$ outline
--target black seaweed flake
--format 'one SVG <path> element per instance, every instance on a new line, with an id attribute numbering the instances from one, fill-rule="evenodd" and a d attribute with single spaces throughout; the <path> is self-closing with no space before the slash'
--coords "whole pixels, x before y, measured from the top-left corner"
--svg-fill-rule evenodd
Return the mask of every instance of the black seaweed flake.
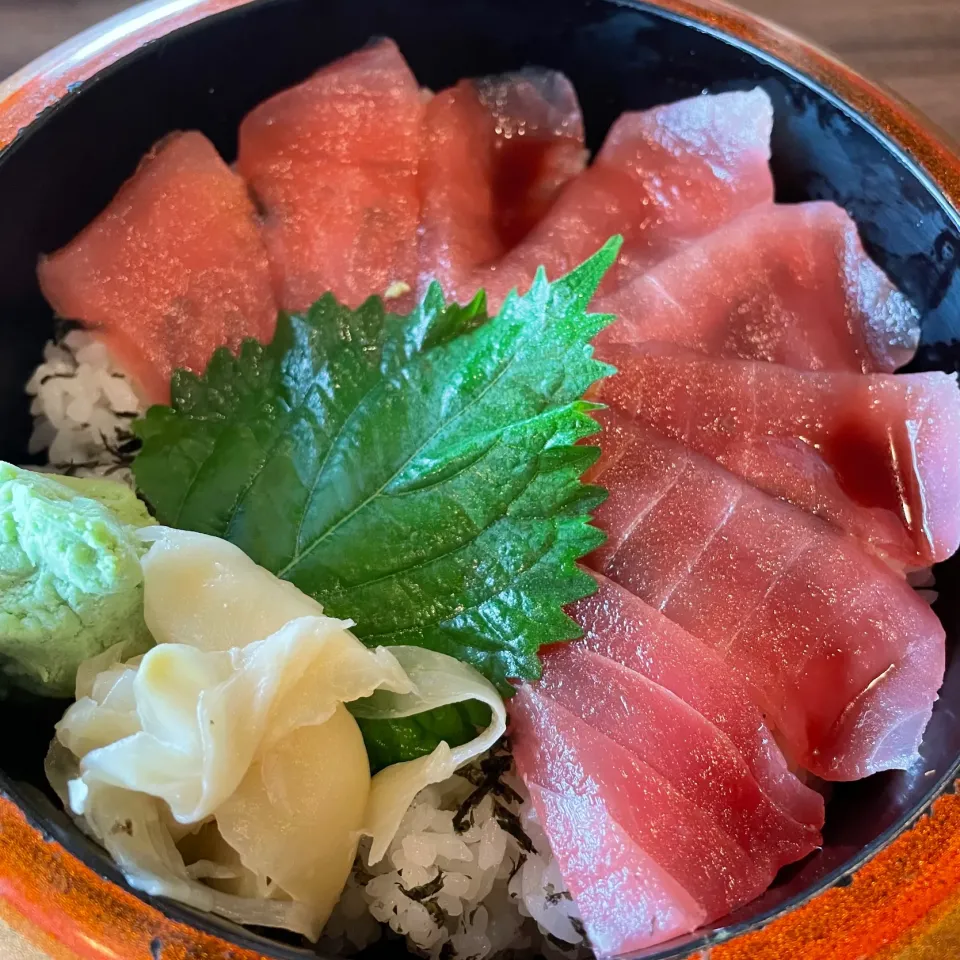
<path id="1" fill-rule="evenodd" d="M 510 770 L 512 763 L 511 755 L 504 750 L 499 750 L 484 758 L 477 767 L 471 767 L 459 774 L 476 786 L 470 795 L 461 803 L 453 820 L 454 831 L 461 834 L 471 826 L 473 813 L 487 795 L 504 796 L 507 791 L 519 801 L 516 792 L 501 782 L 504 775 Z"/>
<path id="2" fill-rule="evenodd" d="M 122 470 L 130 468 L 141 445 L 141 441 L 128 431 L 117 431 L 113 439 L 100 432 L 101 444 L 110 461 L 103 458 L 91 460 L 71 462 L 63 467 L 63 473 L 68 476 L 76 476 L 82 470 L 101 470 L 104 477 L 108 477 Z"/>
<path id="3" fill-rule="evenodd" d="M 537 854 L 536 848 L 523 829 L 519 817 L 511 811 L 499 806 L 495 817 L 501 828 L 511 836 L 526 854 Z"/>
<path id="4" fill-rule="evenodd" d="M 442 891 L 444 880 L 444 872 L 438 868 L 438 873 L 433 879 L 421 885 L 408 889 L 400 887 L 401 892 L 410 900 L 420 903 L 428 912 L 439 928 L 444 928 L 446 920 L 446 915 L 434 898 Z"/>
<path id="5" fill-rule="evenodd" d="M 112 441 L 101 432 L 101 438 L 108 453 L 119 461 L 123 461 L 125 465 L 132 462 L 135 456 L 142 446 L 141 440 L 128 431 L 118 431 Z M 125 417 L 135 418 L 138 414 L 116 413 L 118 417 Z"/>
<path id="6" fill-rule="evenodd" d="M 65 373 L 53 373 L 45 375 L 40 381 L 40 387 L 53 380 L 62 379 L 74 379 L 76 375 L 75 371 L 71 372 Z"/>
<path id="7" fill-rule="evenodd" d="M 515 862 L 508 877 L 508 884 L 512 881 L 522 868 L 526 862 L 528 857 L 527 853 L 522 851 Z"/>
<path id="8" fill-rule="evenodd" d="M 463 833 L 473 825 L 475 811 L 488 794 L 494 798 L 494 818 L 501 828 L 513 838 L 524 855 L 510 876 L 515 875 L 524 861 L 526 854 L 537 854 L 536 848 L 524 830 L 519 816 L 510 809 L 508 804 L 522 805 L 524 799 L 502 778 L 512 769 L 513 759 L 505 739 L 486 757 L 477 764 L 458 773 L 476 787 L 459 806 L 453 820 L 454 832 Z"/>
<path id="9" fill-rule="evenodd" d="M 545 891 L 545 898 L 548 903 L 552 905 L 558 904 L 565 900 L 572 901 L 572 895 L 566 890 L 558 890 L 551 884 L 547 884 Z"/>
<path id="10" fill-rule="evenodd" d="M 446 916 L 443 910 L 435 900 L 424 900 L 421 905 L 426 909 L 437 925 L 438 929 L 445 929 L 446 920 Z"/>
<path id="11" fill-rule="evenodd" d="M 443 871 L 438 870 L 437 876 L 431 880 L 421 885 L 403 891 L 408 898 L 418 902 L 422 902 L 436 896 L 442 889 L 444 881 L 444 876 Z"/>

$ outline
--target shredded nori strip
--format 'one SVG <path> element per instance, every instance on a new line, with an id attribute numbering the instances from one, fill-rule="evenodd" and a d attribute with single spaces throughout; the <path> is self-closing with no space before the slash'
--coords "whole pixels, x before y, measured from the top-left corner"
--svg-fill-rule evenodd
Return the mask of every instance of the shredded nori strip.
<path id="1" fill-rule="evenodd" d="M 522 868 L 526 862 L 528 856 L 526 852 L 521 852 L 514 864 L 508 877 L 508 884 L 512 881 Z"/>
<path id="2" fill-rule="evenodd" d="M 552 884 L 548 884 L 545 890 L 546 895 L 545 899 L 553 906 L 565 900 L 572 901 L 572 895 L 566 890 L 557 890 Z"/>
<path id="3" fill-rule="evenodd" d="M 470 767 L 459 773 L 476 787 L 459 807 L 453 821 L 454 830 L 458 833 L 464 832 L 472 823 L 472 813 L 487 795 L 504 796 L 509 791 L 508 800 L 519 798 L 514 791 L 501 782 L 502 776 L 509 771 L 512 761 L 509 753 L 499 750 L 480 761 L 479 767 Z"/>
<path id="4" fill-rule="evenodd" d="M 76 374 L 75 371 L 67 373 L 54 373 L 44 376 L 40 381 L 41 386 L 53 380 L 62 379 L 74 379 Z"/>
<path id="5" fill-rule="evenodd" d="M 442 889 L 444 881 L 444 876 L 442 871 L 438 871 L 437 877 L 419 886 L 403 891 L 408 898 L 418 902 L 422 902 L 436 896 Z"/>
<path id="6" fill-rule="evenodd" d="M 521 850 L 528 854 L 537 854 L 536 848 L 523 829 L 518 816 L 505 808 L 499 807 L 496 817 L 498 823 L 504 831 L 508 833 L 517 843 Z"/>
<path id="7" fill-rule="evenodd" d="M 107 477 L 131 466 L 141 446 L 141 441 L 131 433 L 127 431 L 118 431 L 112 440 L 101 432 L 100 434 L 103 447 L 113 462 L 108 463 L 104 459 L 72 462 L 64 466 L 63 471 L 67 476 L 75 476 L 81 470 L 90 470 L 99 469 L 103 470 L 103 476 Z M 117 414 L 124 417 L 128 414 Z"/>
<path id="8" fill-rule="evenodd" d="M 440 906 L 436 901 L 431 899 L 423 902 L 422 905 L 433 918 L 440 929 L 445 929 L 446 916 Z"/>

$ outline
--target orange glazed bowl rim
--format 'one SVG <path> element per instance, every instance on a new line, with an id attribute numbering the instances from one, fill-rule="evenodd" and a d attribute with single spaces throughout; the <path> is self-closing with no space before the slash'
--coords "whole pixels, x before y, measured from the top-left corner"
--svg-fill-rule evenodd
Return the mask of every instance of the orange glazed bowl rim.
<path id="1" fill-rule="evenodd" d="M 280 946 L 221 921 L 196 915 L 181 906 L 143 898 L 99 875 L 88 858 L 77 859 L 54 840 L 57 835 L 32 797 L 0 770 L 0 829 L 11 852 L 0 855 L 0 916 L 55 954 L 61 948 L 68 959 L 113 956 L 129 960 L 257 960 L 265 950 L 278 957 L 311 956 L 304 952 Z M 911 169 L 943 207 L 946 217 L 960 229 L 960 157 L 948 137 L 896 94 L 860 76 L 825 51 L 779 27 L 720 0 L 610 0 L 627 8 L 645 9 L 715 37 L 766 62 L 853 114 Z M 74 92 L 112 64 L 177 30 L 240 7 L 271 3 L 267 0 L 148 0 L 80 33 L 28 64 L 0 85 L 0 153 L 47 110 L 67 102 Z M 857 854 L 804 891 L 746 921 L 701 934 L 656 954 L 657 960 L 685 956 L 746 933 L 763 938 L 763 928 L 822 894 L 844 896 L 848 891 L 831 889 L 857 871 L 915 823 L 939 795 L 951 788 L 960 769 L 960 757 L 932 784 L 924 797 Z M 900 921 L 902 934 L 918 919 L 905 911 Z"/>

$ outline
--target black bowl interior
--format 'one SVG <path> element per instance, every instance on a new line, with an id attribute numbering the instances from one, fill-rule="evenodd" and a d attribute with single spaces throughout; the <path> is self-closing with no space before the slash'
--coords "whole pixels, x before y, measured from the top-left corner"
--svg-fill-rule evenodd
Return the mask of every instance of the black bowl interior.
<path id="1" fill-rule="evenodd" d="M 590 145 L 595 148 L 619 113 L 710 91 L 764 86 L 775 102 L 774 168 L 780 200 L 832 199 L 844 205 L 857 221 L 869 251 L 917 305 L 923 316 L 923 342 L 915 368 L 956 370 L 960 365 L 959 217 L 925 177 L 881 134 L 831 95 L 779 63 L 725 36 L 640 3 L 605 0 L 427 0 L 264 0 L 177 31 L 118 62 L 78 88 L 27 128 L 0 156 L 0 249 L 0 457 L 25 462 L 30 420 L 23 386 L 53 330 L 52 314 L 40 296 L 35 277 L 36 257 L 65 243 L 103 207 L 152 143 L 171 129 L 198 128 L 210 136 L 228 160 L 235 154 L 237 123 L 255 103 L 380 34 L 395 37 L 422 83 L 436 89 L 460 78 L 536 64 L 561 69 L 573 80 L 583 105 Z M 948 631 L 950 650 L 947 678 L 916 769 L 836 787 L 829 802 L 824 849 L 786 872 L 765 897 L 726 921 L 706 939 L 746 929 L 844 877 L 929 805 L 934 796 L 952 783 L 960 756 L 960 729 L 952 720 L 960 708 L 960 661 L 951 654 L 960 631 L 959 563 L 949 562 L 938 569 L 938 612 Z M 120 879 L 104 858 L 49 802 L 41 764 L 61 704 L 14 697 L 0 705 L 0 725 L 15 733 L 0 740 L 0 784 L 45 831 L 119 883 Z M 277 957 L 305 956 L 300 947 L 239 930 L 172 904 L 157 904 L 166 913 Z M 648 956 L 682 956 L 704 940 L 695 936 Z M 403 947 L 393 942 L 380 948 L 397 955 Z"/>

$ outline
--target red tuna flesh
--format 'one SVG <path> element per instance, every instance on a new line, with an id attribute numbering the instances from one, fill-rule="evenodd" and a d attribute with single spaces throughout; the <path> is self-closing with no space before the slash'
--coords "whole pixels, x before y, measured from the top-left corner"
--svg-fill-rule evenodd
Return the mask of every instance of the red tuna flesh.
<path id="1" fill-rule="evenodd" d="M 647 272 L 637 271 L 633 280 L 593 303 L 596 310 L 616 314 L 620 320 L 603 334 L 604 342 L 662 341 L 711 355 L 776 362 L 803 369 L 890 372 L 911 359 L 919 339 L 918 314 L 863 251 L 855 224 L 843 210 L 830 202 L 762 207 L 708 235 Z"/>
<path id="2" fill-rule="evenodd" d="M 201 374 L 215 349 L 225 345 L 235 350 L 247 336 L 266 341 L 272 337 L 277 311 L 271 290 L 267 259 L 244 183 L 222 161 L 212 144 L 199 132 L 176 133 L 159 142 L 143 159 L 134 175 L 122 186 L 110 205 L 69 244 L 39 262 L 38 276 L 43 293 L 58 314 L 95 328 L 119 363 L 132 376 L 146 400 L 160 403 L 168 401 L 170 376 L 179 367 Z"/>
<path id="3" fill-rule="evenodd" d="M 626 955 L 697 929 L 706 921 L 706 913 L 684 888 L 636 843 L 600 798 L 557 792 L 528 781 L 529 794 L 578 909 L 594 951 L 599 958 Z M 532 713 L 537 701 L 529 706 L 523 693 L 514 698 L 514 716 L 531 711 L 529 733 L 515 720 L 515 728 L 520 737 L 560 735 L 560 731 L 548 726 L 550 720 Z"/>
<path id="4" fill-rule="evenodd" d="M 473 286 L 486 288 L 495 307 L 513 287 L 526 290 L 538 265 L 544 265 L 550 277 L 563 275 L 591 255 L 613 234 L 622 234 L 626 241 L 618 264 L 607 281 L 614 286 L 622 273 L 633 275 L 754 206 L 773 202 L 773 186 L 769 166 L 772 106 L 762 89 L 746 93 L 729 93 L 694 98 L 640 113 L 624 113 L 613 125 L 602 148 L 590 167 L 567 185 L 543 220 L 516 249 L 487 271 L 480 271 Z"/>
<path id="5" fill-rule="evenodd" d="M 568 649 L 584 649 L 612 661 L 641 676 L 711 725 L 722 739 L 734 747 L 762 793 L 792 820 L 803 825 L 807 840 L 824 824 L 824 806 L 821 796 L 801 783 L 789 770 L 745 684 L 711 647 L 704 644 L 633 594 L 602 575 L 596 574 L 598 592 L 570 606 L 567 610 L 585 632 L 583 638 L 572 645 L 557 645 L 546 649 L 548 663 Z"/>
<path id="6" fill-rule="evenodd" d="M 793 777 L 740 683 L 714 653 L 620 587 L 600 577 L 598 594 L 570 610 L 587 632 L 583 640 L 550 648 L 545 655 L 543 680 L 523 686 L 509 704 L 513 753 L 596 951 L 604 956 L 659 943 L 724 915 L 768 887 L 780 866 L 803 857 L 819 845 L 823 800 Z M 800 824 L 763 792 L 736 743 L 696 706 L 650 677 L 651 672 L 683 689 L 706 676 L 705 692 L 695 695 L 726 723 L 742 724 L 738 733 L 772 793 L 806 808 L 814 821 Z"/>
<path id="7" fill-rule="evenodd" d="M 278 301 L 285 310 L 304 310 L 328 290 L 350 306 L 357 306 L 370 295 L 411 289 L 416 281 L 416 241 L 419 216 L 418 168 L 424 107 L 418 84 L 394 43 L 386 39 L 329 65 L 305 82 L 266 100 L 247 115 L 240 127 L 238 166 L 264 210 L 264 231 Z"/>
<path id="8" fill-rule="evenodd" d="M 826 519 L 905 567 L 920 568 L 949 558 L 960 542 L 960 397 L 956 376 L 939 373 L 896 375 L 801 371 L 775 364 L 716 359 L 650 346 L 612 345 L 599 352 L 620 371 L 600 384 L 595 397 L 715 461 L 754 485 Z"/>
<path id="9" fill-rule="evenodd" d="M 573 87 L 563 75 L 553 71 L 532 69 L 474 81 L 466 80 L 434 96 L 427 105 L 424 143 L 420 171 L 421 198 L 420 287 L 422 293 L 431 280 L 439 281 L 449 299 L 469 300 L 476 291 L 475 269 L 497 259 L 523 239 L 548 210 L 561 187 L 584 168 L 587 159 L 580 108 Z"/>
<path id="10" fill-rule="evenodd" d="M 938 618 L 898 573 L 826 523 L 752 487 L 709 460 L 613 411 L 598 414 L 604 428 L 601 459 L 587 477 L 609 489 L 609 499 L 596 511 L 595 522 L 610 535 L 607 543 L 588 559 L 593 567 L 632 591 L 721 654 L 742 675 L 791 758 L 816 775 L 833 780 L 858 779 L 884 769 L 907 768 L 914 760 L 944 673 L 945 635 Z"/>
<path id="11" fill-rule="evenodd" d="M 519 773 L 527 784 L 564 878 L 569 883 L 592 943 L 610 943 L 605 910 L 616 909 L 612 897 L 631 896 L 634 930 L 653 944 L 683 931 L 676 926 L 685 916 L 688 930 L 722 916 L 765 891 L 772 878 L 709 815 L 677 791 L 668 780 L 634 754 L 541 692 L 536 685 L 525 684 L 510 701 L 511 740 Z M 585 805 L 599 812 L 599 826 L 614 828 L 588 840 L 578 828 L 571 836 L 565 832 L 573 824 L 557 822 L 555 807 L 572 803 L 582 812 Z M 681 899 L 658 877 L 644 877 L 651 862 L 686 893 L 689 899 Z M 589 860 L 576 852 L 586 842 L 597 849 Z M 660 929 L 660 915 L 675 917 L 670 931 Z M 599 889 L 608 895 L 601 899 L 581 894 Z M 635 873 L 625 892 L 623 874 Z M 611 943 L 605 952 L 619 952 L 620 943 Z M 619 930 L 620 937 L 630 937 L 629 931 Z M 691 910 L 691 899 L 702 911 Z"/>

